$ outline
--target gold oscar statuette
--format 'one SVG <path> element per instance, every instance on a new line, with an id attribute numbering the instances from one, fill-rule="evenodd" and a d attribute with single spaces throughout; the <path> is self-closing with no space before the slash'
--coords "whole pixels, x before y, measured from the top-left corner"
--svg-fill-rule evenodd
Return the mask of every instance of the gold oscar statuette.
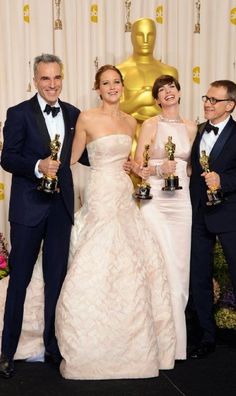
<path id="1" fill-rule="evenodd" d="M 130 14 L 131 4 L 131 0 L 125 0 L 126 14 L 125 33 L 126 32 L 131 32 L 132 27 L 132 23 L 130 21 Z"/>
<path id="2" fill-rule="evenodd" d="M 197 2 L 195 2 L 195 4 L 197 11 L 197 21 L 195 25 L 194 33 L 200 33 L 200 9 L 201 7 L 200 0 L 197 0 Z"/>
<path id="3" fill-rule="evenodd" d="M 142 180 L 140 184 L 137 184 L 137 189 L 136 187 L 134 194 L 133 192 L 133 196 L 135 199 L 146 200 L 152 199 L 152 195 L 150 193 L 151 188 L 150 184 L 147 181 L 143 180 Z M 150 157 L 149 155 L 149 151 L 150 145 L 145 145 L 145 147 L 143 155 L 143 167 L 147 167 L 148 165 L 148 161 Z"/>
<path id="4" fill-rule="evenodd" d="M 215 188 L 207 189 L 207 194 L 208 200 L 206 203 L 207 206 L 212 206 L 220 204 L 223 200 L 223 195 L 222 191 L 218 186 L 213 187 Z M 205 172 L 209 173 L 210 171 L 209 162 L 209 158 L 205 150 L 202 150 L 201 153 L 200 159 L 199 159 L 201 166 L 204 171 Z"/>
<path id="5" fill-rule="evenodd" d="M 42 179 L 41 178 L 41 183 L 38 187 L 38 190 L 43 191 L 47 193 L 51 193 L 58 192 L 58 177 L 56 176 L 44 175 Z M 52 140 L 50 144 L 51 154 L 51 159 L 57 161 L 58 157 L 58 153 L 60 149 L 61 143 L 59 140 L 60 135 L 56 133 L 54 140 Z"/>
<path id="6" fill-rule="evenodd" d="M 57 17 L 56 18 L 54 22 L 54 29 L 57 30 L 62 30 L 62 20 L 60 19 L 61 5 L 61 0 L 55 0 L 56 14 Z"/>
<path id="7" fill-rule="evenodd" d="M 183 188 L 180 186 L 179 185 L 179 177 L 173 174 L 169 174 L 164 180 L 165 181 L 165 185 L 162 189 L 162 191 L 173 191 L 178 190 Z M 169 136 L 168 139 L 167 143 L 165 145 L 165 150 L 167 153 L 168 160 L 174 160 L 174 156 L 175 150 L 176 145 L 172 142 L 172 136 Z"/>

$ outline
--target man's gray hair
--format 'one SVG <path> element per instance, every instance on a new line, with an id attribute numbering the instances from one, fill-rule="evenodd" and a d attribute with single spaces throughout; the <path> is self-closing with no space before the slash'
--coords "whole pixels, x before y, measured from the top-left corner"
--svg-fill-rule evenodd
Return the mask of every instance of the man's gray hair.
<path id="1" fill-rule="evenodd" d="M 37 71 L 38 64 L 41 62 L 46 63 L 51 63 L 55 62 L 56 63 L 60 66 L 61 72 L 63 68 L 63 64 L 61 60 L 58 56 L 51 54 L 44 54 L 44 53 L 40 55 L 36 57 L 35 56 L 33 70 L 34 71 L 34 75 L 36 75 Z"/>

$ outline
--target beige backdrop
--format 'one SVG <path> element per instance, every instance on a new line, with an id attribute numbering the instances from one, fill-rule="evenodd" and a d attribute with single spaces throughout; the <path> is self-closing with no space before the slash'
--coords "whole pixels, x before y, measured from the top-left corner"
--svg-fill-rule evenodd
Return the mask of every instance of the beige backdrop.
<path id="1" fill-rule="evenodd" d="M 63 59 L 65 70 L 65 78 L 62 98 L 83 109 L 96 105 L 98 100 L 92 89 L 96 67 L 106 63 L 119 64 L 133 52 L 129 32 L 125 32 L 125 23 L 143 17 L 150 17 L 156 21 L 157 35 L 155 50 L 155 57 L 178 69 L 182 92 L 181 109 L 184 116 L 196 120 L 203 121 L 201 95 L 205 94 L 208 84 L 215 79 L 227 79 L 236 80 L 236 0 L 135 0 L 131 1 L 119 0 L 0 0 L 0 52 L 1 56 L 0 69 L 0 120 L 3 125 L 8 107 L 32 96 L 35 92 L 32 82 L 32 66 L 34 57 L 43 52 L 55 53 Z M 7 217 L 10 181 L 10 176 L 0 168 L 0 231 L 8 236 L 8 229 Z M 83 180 L 78 178 L 78 169 L 76 169 L 76 197 L 79 186 L 83 186 Z M 62 29 L 55 29 L 56 18 L 62 22 Z M 82 179 L 87 174 L 81 173 Z"/>

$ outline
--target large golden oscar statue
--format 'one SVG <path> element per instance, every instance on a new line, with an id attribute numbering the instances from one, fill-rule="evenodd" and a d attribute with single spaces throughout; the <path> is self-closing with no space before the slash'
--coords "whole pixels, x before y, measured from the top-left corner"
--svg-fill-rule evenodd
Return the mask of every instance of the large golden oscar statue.
<path id="1" fill-rule="evenodd" d="M 131 39 L 133 47 L 133 54 L 126 60 L 117 66 L 124 78 L 124 94 L 120 104 L 121 110 L 134 116 L 138 122 L 138 126 L 136 135 L 132 150 L 134 153 L 140 127 L 143 121 L 151 117 L 156 115 L 160 112 L 160 108 L 156 104 L 152 96 L 152 87 L 156 78 L 164 74 L 170 75 L 178 79 L 178 74 L 177 69 L 162 62 L 154 58 L 153 53 L 156 37 L 156 28 L 155 21 L 149 18 L 142 18 L 137 20 L 132 24 L 131 35 Z"/>

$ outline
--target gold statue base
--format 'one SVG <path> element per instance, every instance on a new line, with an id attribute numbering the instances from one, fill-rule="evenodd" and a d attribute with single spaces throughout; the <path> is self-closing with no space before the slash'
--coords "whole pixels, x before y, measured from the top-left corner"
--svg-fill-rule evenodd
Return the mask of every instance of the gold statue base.
<path id="1" fill-rule="evenodd" d="M 44 176 L 41 181 L 41 183 L 38 187 L 38 190 L 51 194 L 58 192 L 58 178 L 57 176 L 53 177 L 48 176 Z"/>
<path id="2" fill-rule="evenodd" d="M 138 184 L 136 189 L 134 193 L 132 195 L 135 199 L 144 200 L 149 200 L 153 198 L 153 197 L 150 193 L 151 188 L 149 184 L 148 183 L 144 183 L 142 184 Z"/>
<path id="3" fill-rule="evenodd" d="M 173 191 L 182 189 L 181 185 L 180 187 L 179 184 L 179 180 L 178 176 L 172 176 L 174 175 L 170 176 L 165 179 L 164 178 L 165 184 L 165 185 L 162 189 L 162 191 Z"/>
<path id="4" fill-rule="evenodd" d="M 206 204 L 208 206 L 215 206 L 221 204 L 223 200 L 223 194 L 221 190 L 219 189 L 214 191 L 208 190 L 207 191 L 208 202 L 207 200 Z"/>

